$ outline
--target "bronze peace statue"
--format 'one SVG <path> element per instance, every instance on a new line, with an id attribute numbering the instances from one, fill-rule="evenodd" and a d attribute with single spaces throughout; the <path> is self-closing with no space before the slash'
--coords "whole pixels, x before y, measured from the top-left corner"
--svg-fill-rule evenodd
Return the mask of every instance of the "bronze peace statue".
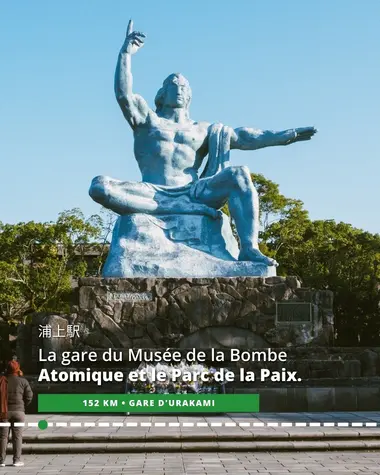
<path id="1" fill-rule="evenodd" d="M 188 114 L 192 93 L 189 83 L 183 75 L 178 73 L 170 74 L 164 81 L 155 98 L 155 110 L 151 109 L 143 98 L 134 92 L 131 64 L 131 58 L 145 44 L 145 34 L 133 30 L 133 24 L 130 20 L 124 43 L 119 53 L 115 76 L 115 95 L 122 112 L 133 131 L 135 157 L 142 175 L 142 182 L 123 181 L 104 176 L 94 177 L 89 192 L 92 199 L 120 215 L 116 223 L 109 254 L 103 272 L 104 277 L 202 277 L 275 276 L 277 263 L 260 252 L 258 244 L 259 218 L 259 202 L 257 192 L 252 182 L 249 169 L 244 166 L 229 166 L 230 149 L 252 150 L 310 140 L 317 130 L 312 126 L 279 131 L 261 130 L 245 127 L 234 129 L 224 125 L 192 120 Z M 219 210 L 227 203 L 239 237 L 240 246 L 233 235 L 228 217 Z"/>

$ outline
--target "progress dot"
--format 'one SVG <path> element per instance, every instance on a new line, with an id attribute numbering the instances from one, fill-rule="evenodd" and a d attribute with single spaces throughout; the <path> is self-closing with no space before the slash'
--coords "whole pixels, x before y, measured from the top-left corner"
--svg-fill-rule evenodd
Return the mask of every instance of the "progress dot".
<path id="1" fill-rule="evenodd" d="M 45 420 L 41 420 L 38 422 L 38 426 L 40 430 L 44 430 L 47 429 L 48 425 L 48 422 Z"/>

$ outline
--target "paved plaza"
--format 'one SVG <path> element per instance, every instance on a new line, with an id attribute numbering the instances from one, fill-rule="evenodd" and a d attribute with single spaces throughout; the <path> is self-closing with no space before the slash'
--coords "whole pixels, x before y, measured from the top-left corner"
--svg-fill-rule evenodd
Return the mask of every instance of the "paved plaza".
<path id="1" fill-rule="evenodd" d="M 320 475 L 327 474 L 380 474 L 380 412 L 363 412 L 359 413 L 299 413 L 295 414 L 271 413 L 203 416 L 101 415 L 97 414 L 87 415 L 28 415 L 24 432 L 24 468 L 11 467 L 11 454 L 7 456 L 7 466 L 0 469 L 0 475 L 20 473 L 31 475 L 119 474 L 144 475 L 155 474 L 170 475 L 277 474 L 299 473 Z"/>
<path id="2" fill-rule="evenodd" d="M 102 454 L 70 455 L 28 455 L 24 457 L 25 464 L 24 468 L 15 468 L 10 466 L 0 469 L 0 474 L 9 475 L 17 473 L 31 475 L 71 475 L 80 474 L 93 475 L 97 474 L 164 475 L 220 475 L 229 474 L 233 475 L 268 474 L 278 475 L 285 474 L 311 474 L 318 475 L 345 474 L 380 474 L 380 452 L 355 451 L 355 452 L 288 452 L 235 453 L 231 452 L 215 453 L 139 454 L 117 455 Z"/>

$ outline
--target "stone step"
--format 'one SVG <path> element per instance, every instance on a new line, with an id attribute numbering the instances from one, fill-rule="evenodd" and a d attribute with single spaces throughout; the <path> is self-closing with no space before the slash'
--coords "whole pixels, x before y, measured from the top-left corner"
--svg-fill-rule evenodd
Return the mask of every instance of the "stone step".
<path id="1" fill-rule="evenodd" d="M 197 443 L 218 442 L 262 442 L 271 441 L 275 442 L 288 441 L 334 441 L 338 440 L 355 441 L 380 441 L 380 428 L 326 428 L 322 427 L 318 429 L 308 428 L 289 428 L 285 430 L 277 430 L 273 431 L 258 429 L 251 432 L 240 432 L 238 427 L 223 433 L 211 432 L 207 429 L 193 429 L 188 432 L 177 430 L 171 432 L 164 428 L 156 429 L 152 432 L 138 432 L 135 428 L 123 429 L 123 432 L 111 433 L 106 432 L 102 434 L 98 432 L 93 434 L 79 431 L 75 434 L 65 433 L 66 429 L 62 429 L 62 433 L 25 433 L 23 437 L 24 444 L 39 444 L 44 445 L 49 444 L 68 444 L 72 445 L 101 443 L 105 445 L 109 444 L 178 442 L 186 443 L 191 442 Z"/>
<path id="2" fill-rule="evenodd" d="M 235 452 L 240 451 L 244 452 L 259 451 L 269 452 L 282 451 L 292 451 L 296 452 L 305 451 L 329 451 L 380 450 L 380 440 L 376 439 L 360 440 L 362 439 L 345 440 L 288 440 L 278 441 L 212 441 L 198 442 L 194 441 L 184 442 L 166 440 L 165 442 L 147 442 L 97 443 L 50 443 L 42 444 L 38 442 L 33 444 L 25 443 L 23 449 L 23 454 L 37 454 L 39 453 L 48 454 L 101 453 L 136 453 L 141 452 L 145 453 L 172 452 Z M 11 447 L 9 447 L 6 453 L 11 454 Z"/>

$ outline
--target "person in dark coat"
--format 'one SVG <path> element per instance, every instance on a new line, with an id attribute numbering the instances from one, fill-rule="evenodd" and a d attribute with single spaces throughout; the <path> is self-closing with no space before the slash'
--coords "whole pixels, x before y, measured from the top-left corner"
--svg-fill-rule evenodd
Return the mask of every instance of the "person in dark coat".
<path id="1" fill-rule="evenodd" d="M 18 467 L 25 465 L 21 460 L 23 427 L 15 426 L 15 423 L 25 423 L 25 407 L 29 405 L 34 397 L 28 381 L 24 378 L 18 362 L 14 359 L 8 363 L 5 375 L 0 376 L 0 422 L 9 422 L 10 426 L 0 426 L 0 467 L 5 467 L 6 450 L 10 433 L 12 430 L 13 456 L 13 466 Z"/>

